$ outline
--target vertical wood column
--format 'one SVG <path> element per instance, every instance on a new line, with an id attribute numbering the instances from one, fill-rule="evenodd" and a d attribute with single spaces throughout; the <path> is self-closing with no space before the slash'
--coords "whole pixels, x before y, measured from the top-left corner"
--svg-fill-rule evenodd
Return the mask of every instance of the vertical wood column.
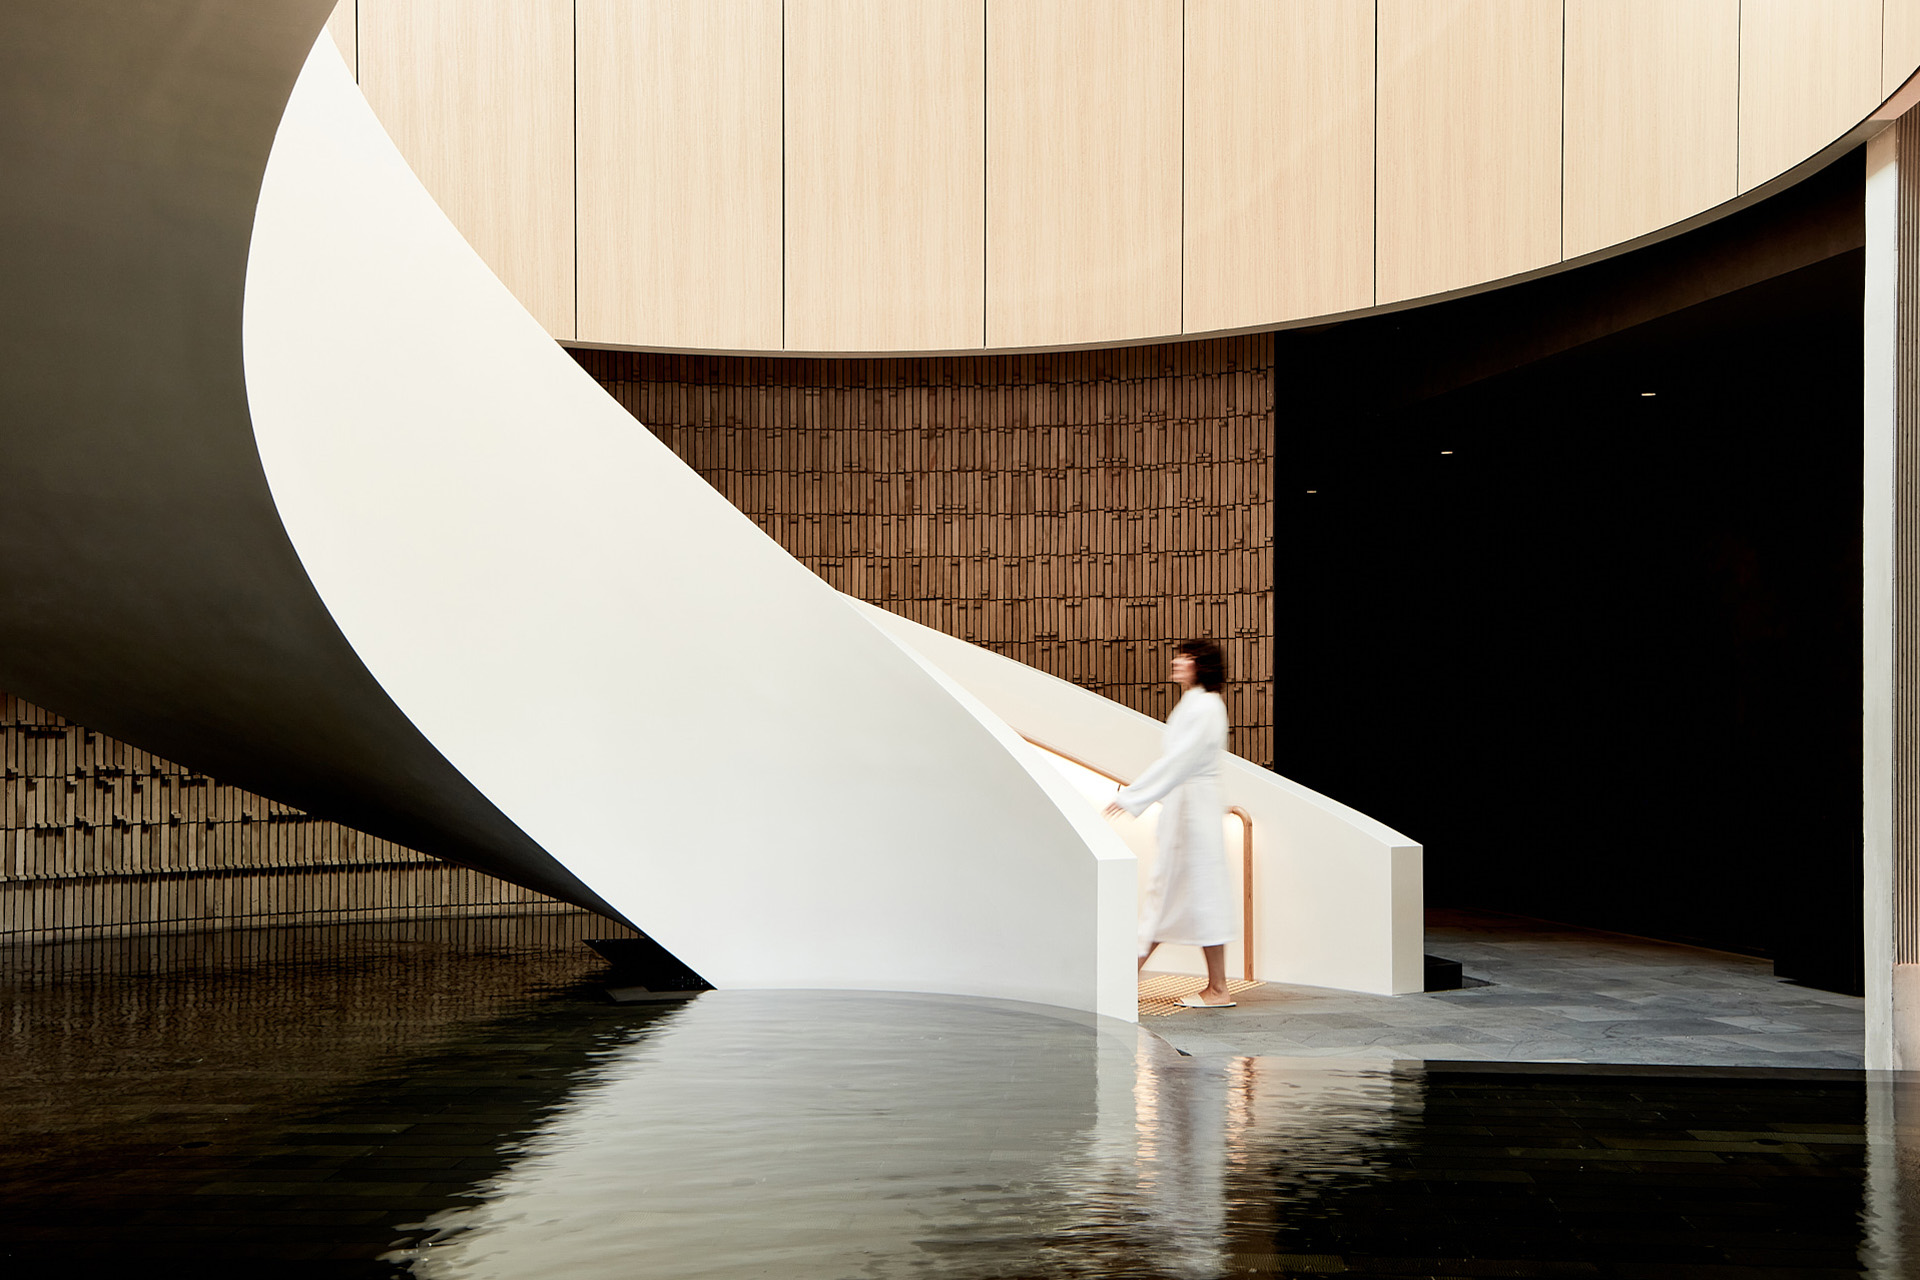
<path id="1" fill-rule="evenodd" d="M 1920 363 L 1914 347 L 1920 340 L 1920 122 L 1909 116 L 1869 143 L 1868 160 L 1864 383 L 1865 449 L 1863 507 L 1864 906 L 1867 943 L 1867 1065 L 1871 1070 L 1920 1068 Z"/>
<path id="2" fill-rule="evenodd" d="M 1865 1001 L 1865 1066 L 1876 1071 L 1896 1068 L 1902 1056 L 1896 1033 L 1894 991 L 1902 945 L 1897 937 L 1902 882 L 1912 877 L 1898 874 L 1896 724 L 1898 444 L 1904 398 L 1900 341 L 1906 311 L 1902 254 L 1907 197 L 1901 186 L 1901 124 L 1867 143 L 1864 202 L 1866 253 L 1863 308 L 1862 462 L 1862 856 Z"/>
<path id="3" fill-rule="evenodd" d="M 1897 124 L 1898 188 L 1896 414 L 1892 479 L 1894 550 L 1893 575 L 1894 621 L 1893 760 L 1894 772 L 1894 962 L 1903 965 L 1920 965 L 1920 358 L 1916 358 L 1916 344 L 1920 344 L 1920 122 L 1909 116 Z M 1881 477 L 1869 477 L 1870 490 L 1880 488 Z M 1920 1058 L 1903 1065 L 1920 1066 Z"/>

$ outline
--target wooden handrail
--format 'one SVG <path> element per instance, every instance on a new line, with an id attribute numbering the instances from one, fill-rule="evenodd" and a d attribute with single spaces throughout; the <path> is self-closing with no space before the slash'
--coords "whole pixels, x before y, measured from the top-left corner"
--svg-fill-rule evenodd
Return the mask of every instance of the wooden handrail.
<path id="1" fill-rule="evenodd" d="M 1255 981 L 1253 930 L 1254 841 L 1252 817 L 1238 805 L 1228 807 L 1226 813 L 1238 816 L 1243 825 L 1243 927 L 1242 931 L 1243 977 L 1248 981 Z M 1126 781 L 1100 768 L 1038 740 L 1022 735 L 1028 743 L 1100 776 L 1120 786 L 1128 785 Z"/>
<path id="2" fill-rule="evenodd" d="M 1243 828 L 1243 934 L 1243 978 L 1250 982 L 1255 980 L 1253 932 L 1254 906 L 1253 888 L 1254 872 L 1254 854 L 1253 823 L 1250 815 L 1240 806 L 1229 806 L 1227 812 L 1240 816 Z"/>

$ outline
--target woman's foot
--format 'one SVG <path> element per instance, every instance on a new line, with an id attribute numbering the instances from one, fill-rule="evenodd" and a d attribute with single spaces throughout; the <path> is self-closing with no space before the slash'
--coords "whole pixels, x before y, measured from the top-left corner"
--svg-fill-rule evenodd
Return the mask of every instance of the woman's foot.
<path id="1" fill-rule="evenodd" d="M 1182 998 L 1179 1003 L 1184 1007 L 1195 1008 L 1222 1008 L 1235 1007 L 1236 1003 L 1228 992 L 1207 987 L 1195 995 Z"/>

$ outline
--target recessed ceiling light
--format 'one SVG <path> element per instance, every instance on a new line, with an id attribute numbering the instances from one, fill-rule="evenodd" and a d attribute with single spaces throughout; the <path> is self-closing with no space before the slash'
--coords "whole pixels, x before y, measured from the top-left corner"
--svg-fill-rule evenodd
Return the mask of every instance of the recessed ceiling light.
<path id="1" fill-rule="evenodd" d="M 1306 493 L 1311 494 L 1317 494 L 1317 490 L 1307 490 Z"/>
<path id="2" fill-rule="evenodd" d="M 1642 398 L 1651 398 L 1657 395 L 1657 392 L 1648 391 L 1640 393 Z"/>
<path id="3" fill-rule="evenodd" d="M 1454 451 L 1449 449 L 1450 450 L 1441 450 L 1440 452 L 1443 456 L 1450 455 L 1454 453 Z"/>

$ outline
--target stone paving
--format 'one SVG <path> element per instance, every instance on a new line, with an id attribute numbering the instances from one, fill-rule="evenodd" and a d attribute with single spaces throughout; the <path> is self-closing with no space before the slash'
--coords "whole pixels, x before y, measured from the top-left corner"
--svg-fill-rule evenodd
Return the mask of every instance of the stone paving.
<path id="1" fill-rule="evenodd" d="M 1149 1029 L 1188 1054 L 1402 1060 L 1580 1062 L 1752 1067 L 1860 1068 L 1863 1064 L 1863 1000 L 1813 989 L 1773 977 L 1769 961 L 1738 955 L 1492 913 L 1429 912 L 1426 951 L 1462 963 L 1468 977 L 1488 984 L 1455 991 L 1384 997 L 1273 983 L 1240 994 L 1238 1008 L 1151 1019 Z"/>

